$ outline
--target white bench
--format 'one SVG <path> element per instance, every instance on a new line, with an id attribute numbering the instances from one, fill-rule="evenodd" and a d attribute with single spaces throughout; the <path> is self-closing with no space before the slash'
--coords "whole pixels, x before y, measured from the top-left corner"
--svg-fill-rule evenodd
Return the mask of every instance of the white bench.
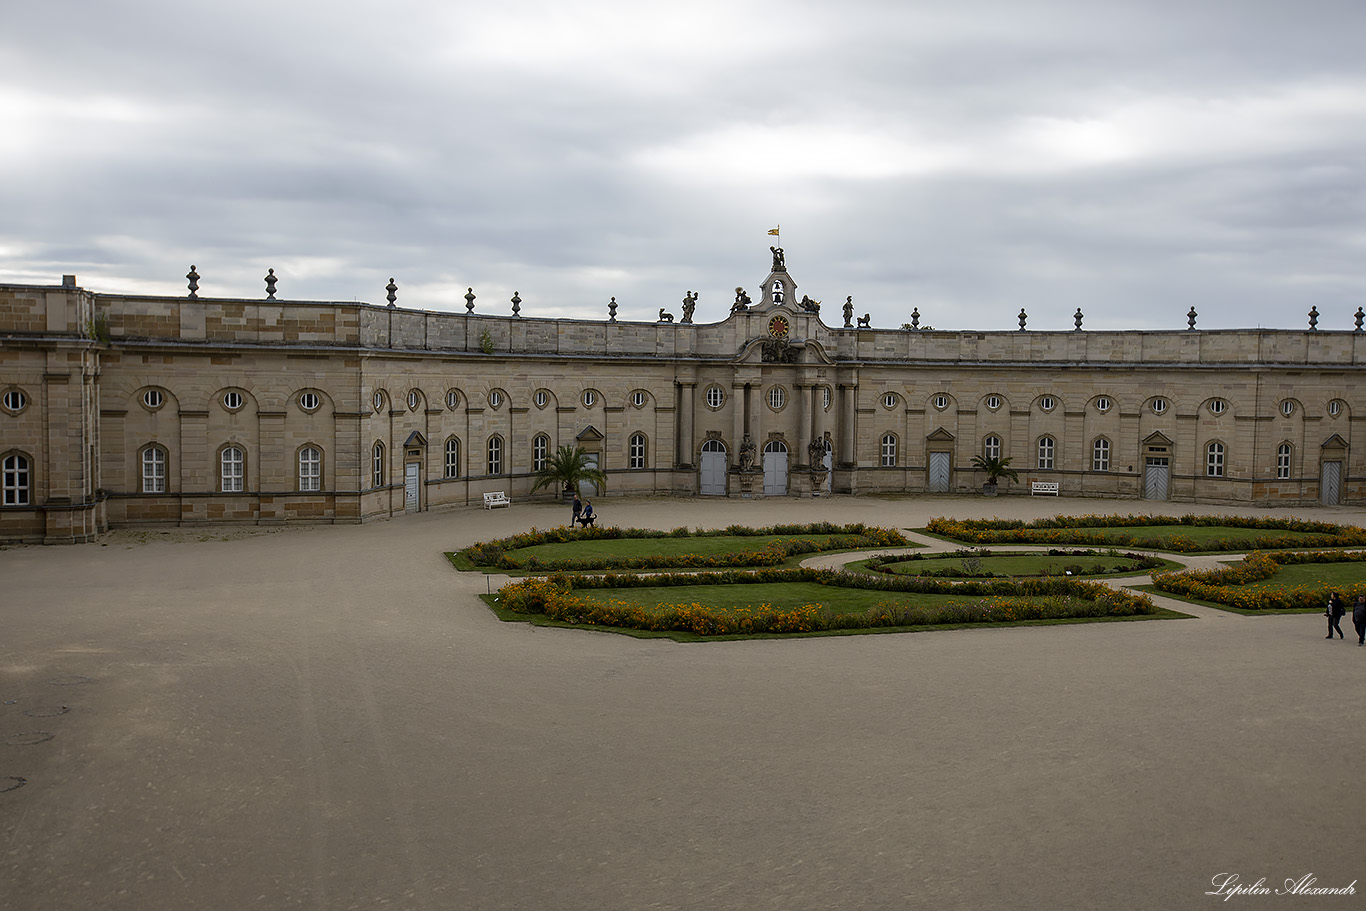
<path id="1" fill-rule="evenodd" d="M 1047 495 L 1060 496 L 1060 482 L 1034 481 L 1031 484 L 1031 495 Z"/>
<path id="2" fill-rule="evenodd" d="M 491 509 L 497 507 L 505 507 L 510 506 L 511 501 L 502 490 L 497 492 L 487 492 L 483 494 L 483 505 L 485 509 Z"/>

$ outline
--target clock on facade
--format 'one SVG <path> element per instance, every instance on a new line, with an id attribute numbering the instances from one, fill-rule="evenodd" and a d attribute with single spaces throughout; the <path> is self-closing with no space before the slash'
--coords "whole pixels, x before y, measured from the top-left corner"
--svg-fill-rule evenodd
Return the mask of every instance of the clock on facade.
<path id="1" fill-rule="evenodd" d="M 789 323 L 786 317 L 779 315 L 775 315 L 770 320 L 768 324 L 768 330 L 771 337 L 778 338 L 783 338 L 787 336 L 789 332 Z"/>

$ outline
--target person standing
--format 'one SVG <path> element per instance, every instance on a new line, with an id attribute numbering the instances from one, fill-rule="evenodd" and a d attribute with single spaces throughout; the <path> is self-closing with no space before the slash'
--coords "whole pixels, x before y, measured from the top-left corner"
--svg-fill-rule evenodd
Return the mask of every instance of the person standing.
<path id="1" fill-rule="evenodd" d="M 1340 639 L 1344 637 L 1340 625 L 1340 619 L 1346 612 L 1345 605 L 1339 593 L 1333 592 L 1329 602 L 1327 614 L 1329 619 L 1329 632 L 1326 638 L 1331 640 L 1335 631 Z"/>
<path id="2" fill-rule="evenodd" d="M 1366 645 L 1366 594 L 1358 594 L 1355 601 L 1353 609 L 1353 623 L 1359 639 L 1359 646 Z"/>
<path id="3" fill-rule="evenodd" d="M 575 493 L 573 498 L 572 511 L 571 527 L 577 525 L 582 511 L 582 503 L 578 494 L 579 493 Z"/>

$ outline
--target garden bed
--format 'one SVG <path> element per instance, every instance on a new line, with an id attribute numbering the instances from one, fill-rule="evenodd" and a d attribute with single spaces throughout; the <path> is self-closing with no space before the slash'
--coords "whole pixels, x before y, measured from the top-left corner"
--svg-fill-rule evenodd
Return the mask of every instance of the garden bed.
<path id="1" fill-rule="evenodd" d="M 927 533 L 953 540 L 976 544 L 1016 543 L 1021 544 L 1122 546 L 1182 553 L 1242 552 L 1259 550 L 1366 546 L 1366 529 L 1287 518 L 1253 518 L 1222 516 L 1060 516 L 1032 521 L 992 519 L 986 520 L 934 518 L 926 528 Z"/>
<path id="2" fill-rule="evenodd" d="M 1215 569 L 1153 574 L 1152 588 L 1164 593 L 1217 607 L 1224 607 L 1247 613 L 1270 612 L 1322 612 L 1332 592 L 1338 592 L 1350 606 L 1358 594 L 1366 594 L 1366 552 L 1338 551 L 1267 553 L 1257 552 L 1230 566 Z M 1282 567 L 1292 567 L 1291 571 L 1283 572 Z"/>
<path id="3" fill-rule="evenodd" d="M 995 553 L 985 549 L 957 551 L 951 554 L 923 554 L 879 555 L 847 565 L 845 570 L 923 577 L 967 579 L 1011 578 L 1060 576 L 1076 578 L 1140 574 L 1155 570 L 1178 569 L 1181 565 L 1151 555 L 1092 549 L 1051 549 L 1046 552 L 1015 552 Z"/>

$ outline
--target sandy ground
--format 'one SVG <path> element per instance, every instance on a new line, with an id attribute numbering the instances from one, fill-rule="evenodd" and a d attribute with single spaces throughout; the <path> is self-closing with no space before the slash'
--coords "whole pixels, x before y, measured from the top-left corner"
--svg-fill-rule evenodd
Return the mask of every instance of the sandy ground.
<path id="1" fill-rule="evenodd" d="M 429 513 L 368 525 L 222 533 L 118 532 L 93 545 L 0 549 L 0 909 L 492 909 L 1193 908 L 1213 905 L 1211 878 L 1226 873 L 1273 888 L 1312 873 L 1321 887 L 1358 883 L 1355 898 L 1238 897 L 1227 905 L 1361 906 L 1363 803 L 1350 786 L 1362 757 L 1365 648 L 1326 639 L 1320 616 L 1247 617 L 1200 609 L 1195 619 L 691 645 L 498 622 L 476 599 L 485 578 L 452 572 L 440 553 L 476 539 L 565 521 L 563 506 L 517 504 L 506 510 Z M 828 519 L 913 527 L 933 516 L 1141 511 L 1152 504 L 1131 501 L 929 498 L 894 500 L 838 498 L 816 501 L 599 500 L 603 522 L 658 527 Z M 1303 509 L 1284 512 L 1362 524 L 1361 509 Z M 1265 513 L 1158 503 L 1166 511 Z"/>

